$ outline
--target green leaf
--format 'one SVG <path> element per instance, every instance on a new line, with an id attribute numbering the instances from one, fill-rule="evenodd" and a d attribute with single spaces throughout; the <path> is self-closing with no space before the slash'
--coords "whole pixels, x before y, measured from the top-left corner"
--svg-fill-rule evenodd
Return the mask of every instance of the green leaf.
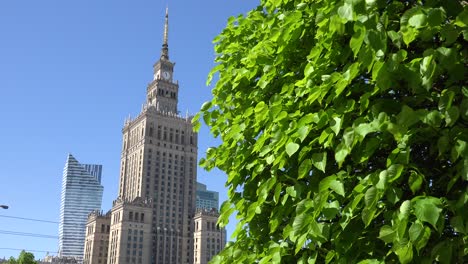
<path id="1" fill-rule="evenodd" d="M 331 262 L 334 258 L 336 254 L 337 253 L 333 250 L 329 250 L 331 251 L 328 251 L 326 256 L 325 259 L 325 264 L 327 264 Z"/>
<path id="2" fill-rule="evenodd" d="M 377 259 L 365 259 L 367 260 L 363 260 L 359 262 L 357 263 L 359 264 L 383 264 L 386 262 L 380 261 Z M 370 0 L 366 0 L 368 1 Z"/>
<path id="3" fill-rule="evenodd" d="M 424 225 L 419 222 L 414 222 L 409 229 L 409 237 L 412 242 L 415 243 L 420 240 L 422 236 L 424 233 Z"/>
<path id="4" fill-rule="evenodd" d="M 379 239 L 383 240 L 386 243 L 392 243 L 394 239 L 395 233 L 395 232 L 390 226 L 386 225 L 385 225 L 381 227 L 379 234 Z"/>
<path id="5" fill-rule="evenodd" d="M 344 186 L 342 182 L 334 175 L 326 177 L 320 181 L 319 185 L 319 189 L 321 193 L 326 192 L 329 190 L 327 189 L 332 189 L 334 191 L 338 194 L 342 196 L 344 196 Z"/>
<path id="6" fill-rule="evenodd" d="M 199 130 L 201 126 L 201 124 L 199 120 L 201 113 L 197 113 L 192 119 L 191 121 L 193 125 L 193 130 L 195 131 L 199 131 Z"/>
<path id="7" fill-rule="evenodd" d="M 362 210 L 361 217 L 365 225 L 365 227 L 369 226 L 372 221 L 373 220 L 375 215 L 376 209 L 375 207 L 369 208 L 367 207 Z"/>
<path id="8" fill-rule="evenodd" d="M 412 261 L 413 257 L 413 253 L 412 244 L 410 243 L 408 243 L 404 245 L 400 245 L 398 249 L 396 249 L 395 253 L 396 253 L 400 262 L 400 263 L 404 264 L 409 263 Z"/>
<path id="9" fill-rule="evenodd" d="M 277 183 L 275 188 L 274 195 L 274 201 L 276 205 L 279 201 L 280 196 L 282 188 L 282 184 L 281 183 Z"/>
<path id="10" fill-rule="evenodd" d="M 366 144 L 362 154 L 359 162 L 363 162 L 368 160 L 374 153 L 376 151 L 380 144 L 380 140 L 376 138 L 371 138 L 367 140 L 366 139 Z"/>
<path id="11" fill-rule="evenodd" d="M 451 107 L 453 102 L 454 96 L 455 98 L 455 93 L 452 91 L 443 90 L 442 95 L 440 98 L 438 103 L 438 107 L 439 111 L 444 111 Z M 440 49 L 439 47 L 438 51 Z"/>
<path id="12" fill-rule="evenodd" d="M 367 207 L 374 207 L 377 202 L 377 190 L 375 187 L 371 187 L 366 191 L 365 196 L 365 203 Z"/>
<path id="13" fill-rule="evenodd" d="M 451 107 L 447 109 L 445 117 L 446 126 L 451 127 L 449 126 L 453 126 L 459 117 L 460 113 L 459 112 L 458 107 L 455 106 L 451 106 Z"/>
<path id="14" fill-rule="evenodd" d="M 388 31 L 387 34 L 395 45 L 399 48 L 400 48 L 401 44 L 401 40 L 402 38 L 400 34 L 394 31 Z"/>
<path id="15" fill-rule="evenodd" d="M 418 173 L 414 171 L 411 171 L 410 174 L 408 181 L 408 183 L 413 194 L 417 192 L 420 188 L 423 181 L 423 176 Z"/>
<path id="16" fill-rule="evenodd" d="M 258 103 L 255 108 L 255 112 L 257 113 L 265 111 L 267 107 L 265 103 L 265 102 L 262 101 Z"/>
<path id="17" fill-rule="evenodd" d="M 303 229 L 306 227 L 310 219 L 310 217 L 308 214 L 304 213 L 302 213 L 294 218 L 293 227 L 293 233 L 296 237 L 299 234 L 301 234 Z"/>
<path id="18" fill-rule="evenodd" d="M 433 197 L 422 197 L 420 196 L 413 199 L 413 203 L 414 213 L 419 221 L 430 223 L 434 228 L 438 229 L 437 228 L 437 222 L 440 218 L 440 214 L 442 211 L 442 205 L 440 199 Z"/>
<path id="19" fill-rule="evenodd" d="M 412 26 L 412 27 L 419 28 L 423 27 L 427 25 L 427 17 L 426 15 L 422 13 L 419 13 L 414 15 L 409 19 L 408 24 Z"/>
<path id="20" fill-rule="evenodd" d="M 407 46 L 417 38 L 419 32 L 417 29 L 413 28 L 409 27 L 411 28 L 407 28 L 404 30 L 402 30 L 403 38 L 403 40 Z"/>
<path id="21" fill-rule="evenodd" d="M 330 127 L 335 134 L 336 135 L 338 135 L 341 128 L 342 123 L 342 119 L 339 117 L 333 117 L 331 121 L 330 122 Z"/>
<path id="22" fill-rule="evenodd" d="M 434 27 L 439 26 L 444 21 L 446 17 L 444 9 L 440 8 L 433 8 L 429 10 L 428 14 L 428 18 L 427 18 L 429 26 Z"/>
<path id="23" fill-rule="evenodd" d="M 300 165 L 298 171 L 298 179 L 301 179 L 309 175 L 310 170 L 312 165 L 312 163 L 310 159 L 305 159 Z"/>
<path id="24" fill-rule="evenodd" d="M 298 133 L 300 141 L 303 142 L 304 140 L 307 136 L 309 132 L 309 126 L 303 126 L 299 128 L 297 133 Z"/>
<path id="25" fill-rule="evenodd" d="M 295 152 L 296 153 L 299 148 L 299 144 L 291 142 L 286 145 L 286 154 L 287 152 L 288 156 L 292 156 Z"/>
<path id="26" fill-rule="evenodd" d="M 440 112 L 435 110 L 430 112 L 423 118 L 423 122 L 430 125 L 430 126 L 435 127 L 440 127 L 440 124 L 442 120 Z"/>
<path id="27" fill-rule="evenodd" d="M 201 108 L 201 111 L 206 111 L 211 107 L 212 103 L 213 102 L 209 101 L 204 103 L 203 104 Z"/>
<path id="28" fill-rule="evenodd" d="M 414 110 L 409 107 L 405 105 L 403 105 L 402 110 L 398 116 L 397 123 L 406 127 L 410 127 L 419 121 L 419 117 L 415 112 Z"/>
<path id="29" fill-rule="evenodd" d="M 399 210 L 400 212 L 398 216 L 399 219 L 402 220 L 407 219 L 409 215 L 411 208 L 411 201 L 407 200 L 405 200 L 401 205 Z"/>
<path id="30" fill-rule="evenodd" d="M 355 58 L 358 54 L 363 42 L 366 35 L 365 27 L 364 26 L 361 22 L 357 21 L 354 24 L 354 33 L 351 39 L 350 40 L 350 46 L 353 52 Z"/>
<path id="31" fill-rule="evenodd" d="M 304 72 L 304 76 L 307 77 L 308 77 L 312 74 L 314 70 L 313 63 L 308 63 L 305 68 Z"/>
<path id="32" fill-rule="evenodd" d="M 423 83 L 422 82 L 423 85 L 429 87 L 425 89 L 429 88 L 431 78 L 432 78 L 435 72 L 436 66 L 436 64 L 434 60 L 433 55 L 431 55 L 423 58 L 420 65 L 420 73 L 422 77 Z"/>
<path id="33" fill-rule="evenodd" d="M 352 21 L 353 19 L 353 7 L 352 5 L 348 3 L 344 3 L 344 5 L 339 8 L 338 9 L 338 15 L 342 18 L 348 21 Z"/>
<path id="34" fill-rule="evenodd" d="M 401 175 L 403 171 L 404 167 L 403 165 L 399 164 L 393 164 L 387 169 L 388 177 L 388 181 L 391 182 L 392 182 L 398 179 Z"/>
<path id="35" fill-rule="evenodd" d="M 347 156 L 348 156 L 349 152 L 349 149 L 343 142 L 339 144 L 335 150 L 335 159 L 339 166 L 341 167 L 342 164 Z"/>
<path id="36" fill-rule="evenodd" d="M 420 235 L 413 243 L 418 252 L 425 247 L 431 235 L 431 231 L 429 227 L 425 226 Z M 413 231 L 415 231 L 414 229 Z"/>
<path id="37" fill-rule="evenodd" d="M 312 156 L 312 163 L 316 168 L 325 173 L 326 166 L 327 160 L 327 153 L 325 152 L 321 152 L 323 153 L 313 153 Z"/>
<path id="38" fill-rule="evenodd" d="M 460 27 L 464 27 L 468 26 L 468 9 L 466 8 L 465 7 L 464 11 L 459 14 L 456 18 L 455 25 L 459 26 Z"/>
<path id="39" fill-rule="evenodd" d="M 344 187 L 343 183 L 341 181 L 337 180 L 334 180 L 330 182 L 329 188 L 336 192 L 338 194 L 344 197 L 345 196 Z"/>
<path id="40" fill-rule="evenodd" d="M 296 198 L 295 197 L 297 196 L 297 192 L 294 186 L 290 186 L 286 188 L 286 193 L 292 197 Z"/>

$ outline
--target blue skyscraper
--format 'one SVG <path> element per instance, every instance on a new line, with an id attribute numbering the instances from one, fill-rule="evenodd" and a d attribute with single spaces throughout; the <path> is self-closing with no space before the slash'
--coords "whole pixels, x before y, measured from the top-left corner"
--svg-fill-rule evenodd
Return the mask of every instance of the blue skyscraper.
<path id="1" fill-rule="evenodd" d="M 85 230 L 88 214 L 94 210 L 100 210 L 102 201 L 103 189 L 101 183 L 102 165 L 81 164 L 69 153 L 64 169 L 63 176 L 61 198 L 59 233 L 59 257 L 75 257 L 80 263 L 83 256 L 85 236 Z"/>
<path id="2" fill-rule="evenodd" d="M 219 193 L 214 191 L 207 190 L 207 186 L 204 184 L 197 182 L 196 197 L 196 208 L 204 209 L 208 209 L 210 210 L 214 208 L 217 211 L 219 211 Z"/>

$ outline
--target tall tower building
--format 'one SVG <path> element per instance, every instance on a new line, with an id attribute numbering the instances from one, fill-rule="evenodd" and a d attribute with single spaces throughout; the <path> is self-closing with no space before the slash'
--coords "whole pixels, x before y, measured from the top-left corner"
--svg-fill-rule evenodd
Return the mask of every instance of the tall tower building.
<path id="1" fill-rule="evenodd" d="M 124 263 L 144 263 L 147 256 L 151 264 L 185 264 L 193 262 L 193 219 L 195 211 L 195 204 L 197 156 L 197 134 L 192 131 L 191 117 L 180 117 L 177 106 L 179 89 L 179 83 L 174 80 L 174 62 L 169 61 L 168 36 L 168 14 L 166 9 L 163 43 L 160 57 L 153 67 L 153 79 L 148 85 L 146 92 L 146 100 L 139 115 L 133 119 L 126 120 L 123 129 L 123 145 L 121 154 L 119 188 L 119 197 L 115 202 L 112 210 L 109 252 L 109 264 Z M 145 241 L 147 237 L 146 218 L 150 220 L 149 233 L 149 249 L 145 250 L 147 244 L 142 244 L 143 251 L 133 251 L 133 236 L 123 228 L 138 232 L 137 240 Z M 138 214 L 138 221 L 135 223 L 135 214 Z M 145 211 L 149 205 L 151 211 Z"/>
<path id="2" fill-rule="evenodd" d="M 207 209 L 209 210 L 214 209 L 219 210 L 219 193 L 215 191 L 213 191 L 207 190 L 207 186 L 204 184 L 197 182 L 196 197 L 196 208 L 199 209 Z"/>
<path id="3" fill-rule="evenodd" d="M 100 182 L 102 170 L 102 165 L 81 164 L 69 153 L 63 173 L 61 200 L 59 230 L 59 257 L 75 257 L 80 263 L 83 255 L 86 230 L 85 229 L 89 212 L 96 210 L 100 210 L 103 192 L 103 187 Z"/>

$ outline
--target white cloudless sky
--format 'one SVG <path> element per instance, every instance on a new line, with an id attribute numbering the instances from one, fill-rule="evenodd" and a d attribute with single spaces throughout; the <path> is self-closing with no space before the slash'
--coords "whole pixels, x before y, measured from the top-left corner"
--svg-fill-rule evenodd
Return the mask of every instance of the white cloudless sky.
<path id="1" fill-rule="evenodd" d="M 176 62 L 174 77 L 180 84 L 179 111 L 195 114 L 203 103 L 211 98 L 211 88 L 205 85 L 207 74 L 214 65 L 213 38 L 221 32 L 230 16 L 244 14 L 258 5 L 259 1 L 210 0 L 204 1 L 179 0 L 163 1 L 86 0 L 72 1 L 46 0 L 40 1 L 18 0 L 0 2 L 0 203 L 10 206 L 8 210 L 0 210 L 0 258 L 19 255 L 18 249 L 49 251 L 53 255 L 58 249 L 58 239 L 8 235 L 1 231 L 22 232 L 58 236 L 58 224 L 19 220 L 1 216 L 8 216 L 59 221 L 60 195 L 63 169 L 68 153 L 72 153 L 81 163 L 103 164 L 104 193 L 102 209 L 108 211 L 117 195 L 123 122 L 128 115 L 137 116 L 145 99 L 147 84 L 152 80 L 152 66 L 159 59 L 162 40 L 165 7 L 169 6 L 169 50 L 170 60 Z M 220 199 L 226 199 L 225 174 L 219 171 L 206 172 L 198 168 L 198 180 L 206 184 L 210 190 L 220 191 Z M 203 157 L 206 149 L 219 143 L 209 133 L 208 127 L 203 126 L 199 134 L 199 147 L 198 158 Z M 37 258 L 42 258 L 46 252 L 33 252 Z M 232 220 L 228 228 L 228 234 L 232 233 L 234 224 Z"/>

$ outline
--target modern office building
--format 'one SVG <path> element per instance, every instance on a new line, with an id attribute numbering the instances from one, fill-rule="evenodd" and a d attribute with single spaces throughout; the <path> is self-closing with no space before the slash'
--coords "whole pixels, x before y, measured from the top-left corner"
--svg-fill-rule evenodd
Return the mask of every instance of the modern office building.
<path id="1" fill-rule="evenodd" d="M 112 210 L 108 258 L 108 264 L 129 264 L 133 263 L 156 264 L 193 264 L 193 219 L 195 211 L 196 177 L 197 167 L 197 134 L 192 131 L 192 117 L 179 115 L 178 104 L 179 84 L 174 78 L 174 62 L 169 61 L 168 36 L 168 14 L 166 9 L 162 50 L 160 58 L 153 66 L 153 77 L 146 90 L 146 100 L 138 117 L 126 120 L 122 131 L 123 137 L 120 167 L 118 197 L 114 202 Z"/>
<path id="2" fill-rule="evenodd" d="M 59 229 L 59 257 L 76 258 L 80 264 L 83 256 L 86 229 L 85 228 L 89 212 L 96 210 L 100 210 L 101 206 L 103 191 L 103 187 L 100 182 L 102 170 L 102 165 L 93 165 L 81 164 L 69 153 L 63 173 L 61 200 Z"/>
<path id="3" fill-rule="evenodd" d="M 196 208 L 202 208 L 210 210 L 212 209 L 216 209 L 216 211 L 219 211 L 219 193 L 215 191 L 213 191 L 207 190 L 207 186 L 204 184 L 197 182 L 196 197 Z"/>
<path id="4" fill-rule="evenodd" d="M 226 231 L 224 228 L 220 228 L 217 223 L 219 217 L 219 213 L 215 209 L 211 209 L 197 208 L 194 219 L 195 228 L 194 233 L 194 264 L 206 264 L 217 254 L 225 247 L 226 243 Z"/>

